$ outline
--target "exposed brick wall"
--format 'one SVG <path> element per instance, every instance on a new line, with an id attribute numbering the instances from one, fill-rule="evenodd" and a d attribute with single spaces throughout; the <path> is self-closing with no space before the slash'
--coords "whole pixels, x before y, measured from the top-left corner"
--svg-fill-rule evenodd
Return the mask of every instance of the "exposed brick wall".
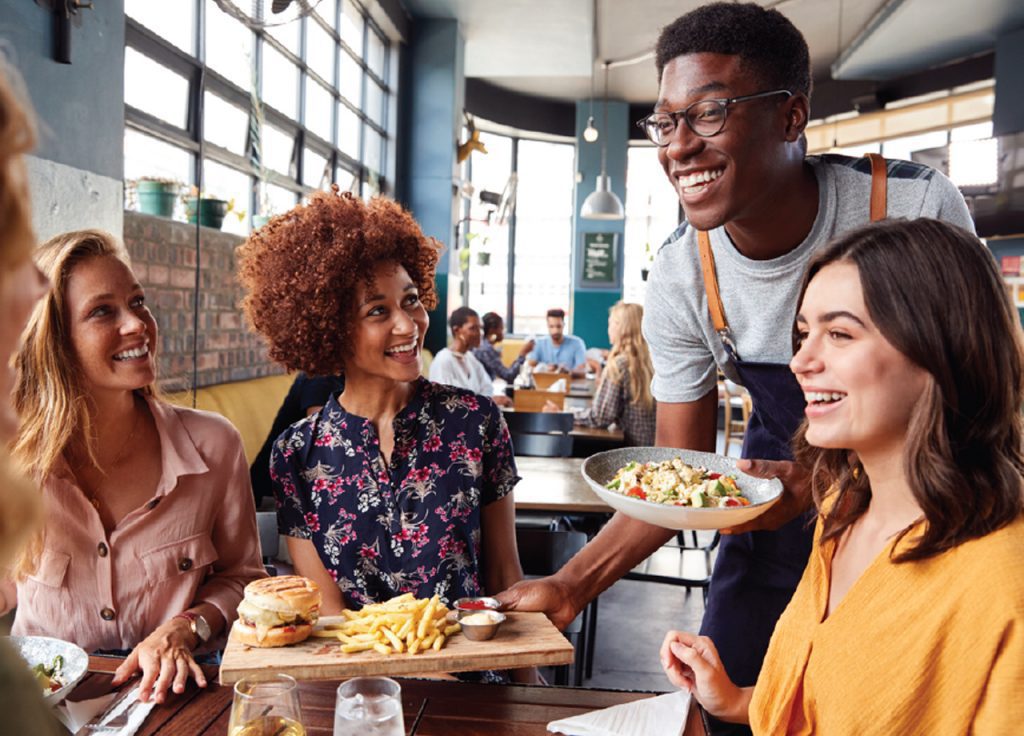
<path id="1" fill-rule="evenodd" d="M 131 256 L 135 273 L 146 290 L 148 303 L 154 314 L 160 331 L 158 359 L 161 388 L 169 393 L 192 387 L 193 313 L 196 259 L 195 246 L 195 226 L 173 220 L 126 211 L 124 215 L 124 239 Z M 269 360 L 261 338 L 249 330 L 239 307 L 243 293 L 235 278 L 235 249 L 244 239 L 238 236 L 203 227 L 200 238 L 200 273 L 197 387 L 283 373 L 283 369 Z"/>

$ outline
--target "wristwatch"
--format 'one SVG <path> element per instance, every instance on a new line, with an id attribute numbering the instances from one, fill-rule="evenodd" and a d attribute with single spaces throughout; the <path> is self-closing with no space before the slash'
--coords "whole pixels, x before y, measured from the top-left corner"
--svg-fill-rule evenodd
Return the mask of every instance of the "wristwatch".
<path id="1" fill-rule="evenodd" d="M 204 644 L 211 638 L 212 632 L 208 623 L 202 615 L 189 611 L 185 611 L 174 616 L 173 618 L 182 618 L 188 621 L 190 630 L 197 638 L 200 645 Z"/>

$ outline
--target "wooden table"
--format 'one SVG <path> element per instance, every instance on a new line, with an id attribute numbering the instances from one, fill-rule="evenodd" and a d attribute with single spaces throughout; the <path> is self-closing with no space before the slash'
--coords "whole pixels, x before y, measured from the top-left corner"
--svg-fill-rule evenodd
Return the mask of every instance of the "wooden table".
<path id="1" fill-rule="evenodd" d="M 623 429 L 614 429 L 582 426 L 576 425 L 569 433 L 575 437 L 603 441 L 616 446 L 622 446 L 625 440 Z"/>
<path id="2" fill-rule="evenodd" d="M 400 679 L 406 732 L 411 736 L 546 736 L 546 723 L 593 710 L 651 697 L 652 693 L 504 685 L 484 685 L 436 680 Z M 211 675 L 209 686 L 201 691 L 191 682 L 183 695 L 169 697 L 166 703 L 156 706 L 138 732 L 138 736 L 226 736 L 230 714 L 233 689 L 216 684 Z M 300 683 L 300 705 L 308 736 L 331 736 L 337 681 L 306 681 Z M 95 697 L 109 690 L 110 676 L 123 659 L 92 656 L 90 660 L 90 672 L 71 696 Z M 696 736 L 703 732 L 688 724 L 685 736 Z"/>
<path id="3" fill-rule="evenodd" d="M 584 479 L 580 471 L 583 460 L 579 458 L 517 457 L 515 461 L 522 480 L 516 485 L 514 493 L 516 510 L 531 510 L 555 512 L 563 514 L 611 514 L 614 510 L 598 497 Z"/>

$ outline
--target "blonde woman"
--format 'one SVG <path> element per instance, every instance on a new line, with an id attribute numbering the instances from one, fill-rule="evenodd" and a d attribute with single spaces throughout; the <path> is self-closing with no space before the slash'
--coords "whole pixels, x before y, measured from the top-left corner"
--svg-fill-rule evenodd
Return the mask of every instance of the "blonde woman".
<path id="1" fill-rule="evenodd" d="M 619 301 L 610 309 L 608 331 L 612 347 L 608 354 L 606 365 L 599 378 L 593 404 L 576 416 L 576 423 L 584 426 L 605 427 L 615 423 L 624 431 L 626 444 L 630 446 L 650 446 L 654 444 L 656 404 L 650 390 L 653 368 L 647 344 L 641 332 L 643 309 L 641 305 Z M 557 411 L 557 407 L 550 401 L 544 410 Z"/>
<path id="2" fill-rule="evenodd" d="M 87 650 L 131 650 L 114 678 L 117 685 L 141 669 L 142 700 L 164 701 L 169 691 L 181 693 L 190 676 L 202 687 L 207 682 L 192 653 L 214 648 L 223 639 L 247 582 L 263 575 L 248 470 L 238 432 L 220 416 L 167 405 L 155 396 L 157 328 L 123 246 L 106 232 L 87 230 L 60 235 L 41 247 L 36 260 L 53 285 L 31 317 L 17 361 L 16 403 L 22 425 L 13 450 L 14 458 L 41 484 L 46 506 L 45 523 L 17 567 L 14 584 L 4 586 L 4 611 L 17 604 L 13 633 L 47 635 L 73 641 Z"/>
<path id="3" fill-rule="evenodd" d="M 19 338 L 35 302 L 45 294 L 46 280 L 34 265 L 30 254 L 36 240 L 32 229 L 26 173 L 22 156 L 33 147 L 35 135 L 29 109 L 15 93 L 14 82 L 17 78 L 5 65 L 0 54 L 0 314 L 4 315 L 0 323 L 0 568 L 11 564 L 26 539 L 41 521 L 41 504 L 33 487 L 12 468 L 6 449 L 17 428 L 17 418 L 10 398 L 14 383 L 14 372 L 10 360 L 17 348 Z M 5 732 L 48 735 L 62 731 L 42 699 L 40 689 L 20 658 L 4 641 L 0 641 L 0 710 L 3 714 Z"/>

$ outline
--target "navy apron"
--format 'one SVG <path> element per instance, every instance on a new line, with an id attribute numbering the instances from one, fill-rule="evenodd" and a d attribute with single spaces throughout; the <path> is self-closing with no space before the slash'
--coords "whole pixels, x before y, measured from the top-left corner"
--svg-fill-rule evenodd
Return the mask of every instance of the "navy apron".
<path id="1" fill-rule="evenodd" d="M 700 633 L 713 640 L 727 672 L 736 685 L 743 687 L 755 684 L 776 623 L 787 605 L 801 578 L 812 547 L 815 511 L 811 510 L 776 530 L 722 536 Z M 741 383 L 750 393 L 753 405 L 744 438 L 742 458 L 771 460 L 792 460 L 791 441 L 804 415 L 805 402 L 802 391 L 788 365 L 745 361 L 739 355 L 722 307 L 709 237 L 706 232 L 697 231 L 703 277 L 713 324 L 738 374 Z M 868 154 L 872 168 L 871 221 L 884 218 L 886 210 L 886 164 L 880 155 Z M 716 724 L 715 733 L 749 733 L 749 729 L 729 724 L 720 732 Z"/>

